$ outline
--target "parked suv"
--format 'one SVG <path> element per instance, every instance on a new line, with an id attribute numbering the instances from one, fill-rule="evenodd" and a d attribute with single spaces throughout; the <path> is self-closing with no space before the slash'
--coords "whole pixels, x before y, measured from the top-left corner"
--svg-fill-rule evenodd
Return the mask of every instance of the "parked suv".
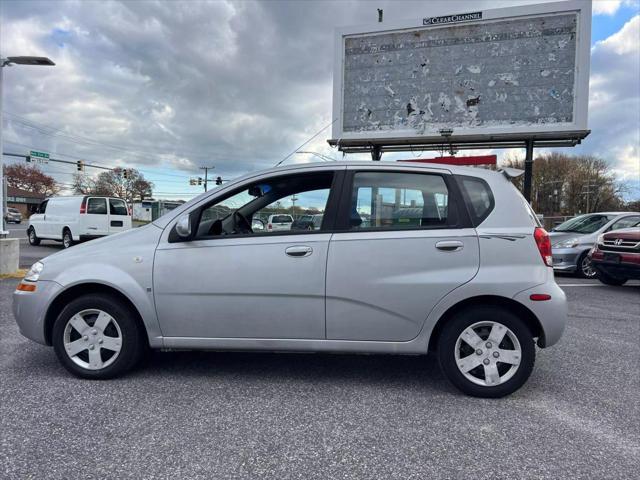
<path id="1" fill-rule="evenodd" d="M 39 245 L 42 239 L 47 239 L 61 241 L 64 248 L 69 248 L 77 242 L 101 237 L 124 231 L 132 228 L 131 216 L 126 202 L 122 199 L 114 197 L 86 196 L 68 196 L 52 197 L 41 203 L 36 214 L 30 217 L 27 232 L 29 243 L 33 245 Z"/>
<path id="2" fill-rule="evenodd" d="M 269 232 L 274 231 L 291 230 L 293 222 L 293 218 L 291 215 L 283 214 L 277 214 L 268 216 L 267 229 Z"/>
<path id="3" fill-rule="evenodd" d="M 588 254 L 599 236 L 603 233 L 628 227 L 640 221 L 640 212 L 603 212 L 577 216 L 559 225 L 551 230 L 550 234 L 553 252 L 553 266 L 555 271 L 574 273 L 585 278 L 593 278 L 597 275 L 591 263 L 591 259 Z"/>
<path id="4" fill-rule="evenodd" d="M 507 177 L 515 172 L 498 173 L 482 169 L 362 162 L 294 165 L 249 175 L 202 195 L 141 228 L 56 253 L 33 265 L 14 293 L 13 312 L 23 336 L 53 347 L 61 363 L 73 374 L 90 379 L 118 376 L 133 367 L 147 348 L 421 354 L 436 352 L 445 375 L 457 388 L 470 395 L 496 398 L 515 391 L 528 379 L 534 365 L 535 345 L 544 348 L 556 344 L 563 332 L 567 315 L 565 295 L 554 281 L 549 237 L 524 199 Z M 252 231 L 252 221 L 293 196 L 324 215 L 319 230 Z"/>
<path id="5" fill-rule="evenodd" d="M 602 282 L 609 285 L 622 285 L 630 279 L 640 279 L 640 219 L 633 228 L 629 228 L 613 231 L 600 236 L 590 255 L 594 268 L 597 272 L 597 278 Z"/>
<path id="6" fill-rule="evenodd" d="M 22 216 L 21 212 L 17 209 L 12 207 L 7 207 L 5 214 L 5 222 L 8 223 L 13 223 L 20 224 L 22 220 Z"/>

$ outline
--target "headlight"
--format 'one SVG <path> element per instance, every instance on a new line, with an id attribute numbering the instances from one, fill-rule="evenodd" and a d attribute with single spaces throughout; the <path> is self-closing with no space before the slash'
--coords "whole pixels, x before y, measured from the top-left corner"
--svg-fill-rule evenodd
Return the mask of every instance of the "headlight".
<path id="1" fill-rule="evenodd" d="M 598 236 L 596 243 L 596 245 L 603 245 L 604 243 L 604 234 L 602 234 Z"/>
<path id="2" fill-rule="evenodd" d="M 564 240 L 555 244 L 554 243 L 554 247 L 561 248 L 573 248 L 577 246 L 579 242 L 577 238 L 569 238 L 571 239 Z"/>
<path id="3" fill-rule="evenodd" d="M 37 263 L 33 264 L 23 279 L 29 281 L 34 282 L 38 281 L 40 275 L 43 270 L 44 266 L 42 262 L 35 262 Z"/>

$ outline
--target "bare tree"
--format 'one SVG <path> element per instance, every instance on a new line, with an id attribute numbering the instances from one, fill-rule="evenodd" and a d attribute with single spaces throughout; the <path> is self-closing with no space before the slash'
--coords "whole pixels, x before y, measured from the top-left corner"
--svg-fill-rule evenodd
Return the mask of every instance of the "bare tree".
<path id="1" fill-rule="evenodd" d="M 609 172 L 608 163 L 603 159 L 593 156 L 574 156 L 553 152 L 548 154 L 538 156 L 535 160 L 532 187 L 532 206 L 538 212 L 547 215 L 572 215 L 580 213 L 588 213 L 597 211 L 621 209 L 623 205 L 623 188 Z M 524 160 L 517 158 L 509 158 L 504 162 L 505 166 L 524 168 Z M 522 189 L 522 177 L 518 177 L 515 183 L 518 188 Z"/>
<path id="2" fill-rule="evenodd" d="M 129 203 L 136 200 L 141 200 L 152 196 L 153 183 L 145 179 L 142 173 L 135 169 L 130 168 L 126 169 L 126 179 L 124 169 L 118 167 L 108 171 L 102 172 L 95 177 L 90 177 L 86 175 L 78 174 L 74 175 L 73 187 L 74 191 L 79 194 L 85 194 L 114 196 L 126 199 Z"/>

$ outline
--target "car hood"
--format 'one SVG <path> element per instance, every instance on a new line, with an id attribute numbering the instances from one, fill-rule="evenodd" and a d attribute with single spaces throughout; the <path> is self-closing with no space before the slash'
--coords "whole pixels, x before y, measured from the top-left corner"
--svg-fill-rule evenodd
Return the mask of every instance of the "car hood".
<path id="1" fill-rule="evenodd" d="M 139 255 L 141 251 L 145 251 L 151 258 L 163 230 L 152 224 L 147 225 L 76 245 L 48 256 L 41 260 L 45 267 L 43 279 L 70 266 L 97 261 L 106 262 L 117 262 L 119 258 Z"/>
<path id="2" fill-rule="evenodd" d="M 590 241 L 591 239 L 595 242 L 597 237 L 597 233 L 589 234 L 583 234 L 575 232 L 550 232 L 549 234 L 552 246 L 562 241 L 574 238 L 578 238 L 582 241 Z"/>

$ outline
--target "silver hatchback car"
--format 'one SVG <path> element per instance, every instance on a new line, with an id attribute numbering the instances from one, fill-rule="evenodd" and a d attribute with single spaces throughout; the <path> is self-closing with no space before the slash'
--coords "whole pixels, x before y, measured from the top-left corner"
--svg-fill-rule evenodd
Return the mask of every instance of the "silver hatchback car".
<path id="1" fill-rule="evenodd" d="M 436 352 L 446 377 L 465 394 L 498 398 L 516 390 L 528 379 L 534 364 L 535 344 L 542 348 L 556 344 L 563 332 L 567 315 L 565 294 L 554 281 L 550 241 L 529 206 L 508 178 L 515 171 L 495 172 L 481 169 L 364 162 L 333 163 L 290 166 L 249 175 L 203 194 L 148 225 L 57 253 L 33 265 L 14 294 L 14 314 L 23 336 L 53 347 L 61 363 L 75 375 L 93 379 L 114 377 L 132 368 L 148 348 L 418 354 Z M 312 214 L 323 214 L 319 230 L 252 231 L 252 219 L 277 214 Z"/>

